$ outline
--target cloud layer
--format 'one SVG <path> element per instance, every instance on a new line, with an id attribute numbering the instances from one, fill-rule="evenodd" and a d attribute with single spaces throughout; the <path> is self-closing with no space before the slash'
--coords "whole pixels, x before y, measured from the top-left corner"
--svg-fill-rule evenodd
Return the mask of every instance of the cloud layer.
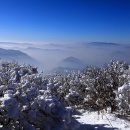
<path id="1" fill-rule="evenodd" d="M 113 43 L 98 42 L 84 43 L 73 43 L 69 44 L 59 43 L 38 44 L 26 43 L 7 43 L 1 42 L 0 44 L 0 48 L 4 48 L 8 49 L 8 48 L 21 50 L 22 51 L 33 57 L 42 63 L 45 67 L 46 68 L 51 69 L 58 66 L 60 62 L 61 61 L 66 58 L 72 56 L 78 58 L 83 61 L 88 65 L 102 65 L 110 61 L 111 59 L 116 60 L 124 60 L 128 62 L 130 62 L 129 55 L 130 57 L 130 51 L 129 53 L 130 45 Z"/>

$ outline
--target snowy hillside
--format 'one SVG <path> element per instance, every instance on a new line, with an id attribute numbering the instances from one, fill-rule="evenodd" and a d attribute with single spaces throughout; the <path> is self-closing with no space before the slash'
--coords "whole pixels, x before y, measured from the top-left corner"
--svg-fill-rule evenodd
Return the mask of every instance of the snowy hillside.
<path id="1" fill-rule="evenodd" d="M 14 62 L 1 62 L 0 65 L 0 126 L 2 130 L 67 130 L 96 130 L 94 129 L 103 130 L 113 130 L 117 129 L 122 130 L 130 130 L 130 122 L 128 121 L 130 118 L 130 67 L 127 63 L 123 62 L 115 61 L 111 61 L 109 64 L 101 68 L 94 67 L 90 66 L 86 68 L 82 71 L 73 71 L 67 74 L 61 74 L 47 75 L 43 76 L 42 73 L 38 73 L 37 68 L 33 67 L 29 65 L 20 65 Z M 80 111 L 81 115 L 77 113 Z M 97 113 L 100 112 L 100 114 Z"/>
<path id="2" fill-rule="evenodd" d="M 80 128 L 76 129 L 79 130 L 130 130 L 130 121 L 126 120 L 127 119 L 122 119 L 115 116 L 114 114 L 102 113 L 99 115 L 97 111 L 96 112 L 82 111 L 83 114 L 80 115 L 76 115 L 74 116 L 81 124 Z"/>

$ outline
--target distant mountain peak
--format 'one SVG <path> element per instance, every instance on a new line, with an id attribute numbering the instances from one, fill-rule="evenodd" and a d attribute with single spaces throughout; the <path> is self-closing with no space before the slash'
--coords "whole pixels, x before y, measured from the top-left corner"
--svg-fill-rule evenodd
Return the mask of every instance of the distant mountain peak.
<path id="1" fill-rule="evenodd" d="M 80 69 L 84 67 L 85 66 L 84 62 L 77 58 L 72 56 L 68 57 L 64 59 L 60 62 L 59 67 L 66 68 L 68 68 L 71 69 L 69 68 L 74 69 Z"/>
<path id="2" fill-rule="evenodd" d="M 81 60 L 75 57 L 71 56 L 69 57 L 68 57 L 62 60 L 62 62 L 75 62 L 80 63 L 81 61 Z"/>

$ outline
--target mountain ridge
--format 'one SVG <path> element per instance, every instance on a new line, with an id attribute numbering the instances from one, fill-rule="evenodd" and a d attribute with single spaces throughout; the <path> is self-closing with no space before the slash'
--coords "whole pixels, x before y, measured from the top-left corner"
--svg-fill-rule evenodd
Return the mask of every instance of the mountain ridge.
<path id="1" fill-rule="evenodd" d="M 38 63 L 37 62 L 35 59 L 23 52 L 19 50 L 7 49 L 0 48 L 0 58 L 3 60 L 7 60 L 12 61 L 13 60 L 17 61 L 21 63 L 34 64 Z"/>

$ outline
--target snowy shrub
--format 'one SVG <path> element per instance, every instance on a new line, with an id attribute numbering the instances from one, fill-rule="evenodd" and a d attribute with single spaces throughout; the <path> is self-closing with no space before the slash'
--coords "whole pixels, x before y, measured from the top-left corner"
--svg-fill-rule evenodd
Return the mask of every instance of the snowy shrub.
<path id="1" fill-rule="evenodd" d="M 122 86 L 118 88 L 118 93 L 117 102 L 118 100 L 119 113 L 122 115 L 130 115 L 130 83 L 126 83 L 128 84 L 125 84 Z"/>
<path id="2" fill-rule="evenodd" d="M 69 75 L 62 77 L 62 80 L 60 84 L 62 84 L 57 88 L 56 93 L 58 98 L 59 96 L 59 98 L 65 105 L 70 106 L 77 106 L 81 105 L 81 104 L 83 100 L 84 94 L 83 96 L 82 89 L 82 84 L 78 81 L 77 83 L 78 78 L 77 80 L 77 75 L 74 75 L 74 72 L 73 75 L 69 76 L 71 75 Z"/>
<path id="3" fill-rule="evenodd" d="M 96 109 L 96 108 L 100 110 L 101 109 L 108 108 L 106 107 L 111 107 L 111 112 L 116 111 L 117 107 L 118 108 L 116 100 L 117 90 L 118 92 L 118 87 L 119 87 L 125 83 L 127 82 L 128 68 L 129 68 L 127 64 L 123 62 L 116 62 L 112 61 L 112 62 L 104 67 L 100 68 L 96 67 L 88 67 L 84 72 L 86 78 L 84 78 L 84 81 L 86 85 L 87 94 L 85 98 L 84 105 L 88 107 L 92 107 L 92 108 Z"/>
<path id="4" fill-rule="evenodd" d="M 72 106 L 76 108 L 89 109 L 97 110 L 106 109 L 109 107 L 111 108 L 111 112 L 115 112 L 116 111 L 121 110 L 125 113 L 129 113 L 128 101 L 129 103 L 129 92 L 127 92 L 127 95 L 123 94 L 125 98 L 121 97 L 124 99 L 119 98 L 119 89 L 123 84 L 127 84 L 130 80 L 130 71 L 128 63 L 116 61 L 111 61 L 110 64 L 106 65 L 103 67 L 99 67 L 89 66 L 81 72 L 77 73 L 78 72 L 71 72 L 70 74 L 64 75 L 55 75 L 48 77 L 47 78 L 49 82 L 48 82 L 49 87 L 47 88 L 52 88 L 51 91 L 52 95 L 53 95 L 57 96 L 59 100 L 68 106 Z M 122 104 L 124 104 L 123 108 Z"/>
<path id="5" fill-rule="evenodd" d="M 24 66 L 26 65 L 21 66 L 16 63 L 11 63 L 5 62 L 7 63 L 2 63 L 0 69 L 0 126 L 1 124 L 3 130 L 23 130 L 21 129 L 28 130 L 34 130 L 38 129 L 45 130 L 73 130 L 77 128 L 79 126 L 77 122 L 72 118 L 70 109 L 65 108 L 65 107 L 62 102 L 60 102 L 58 98 L 53 93 L 54 88 L 55 88 L 60 85 L 56 80 L 53 81 L 54 78 L 47 78 L 49 79 L 44 78 L 39 74 L 38 73 L 36 68 L 29 66 Z"/>
<path id="6" fill-rule="evenodd" d="M 109 107 L 111 108 L 111 112 L 116 111 L 118 108 L 118 103 L 116 99 L 118 90 L 118 88 L 128 81 L 129 69 L 129 67 L 127 63 L 123 62 L 118 62 L 112 61 L 107 65 L 103 67 L 97 67 L 89 66 L 81 72 L 73 72 L 69 74 L 65 75 L 55 75 L 48 77 L 47 76 L 48 82 L 48 88 L 50 88 L 53 95 L 57 96 L 59 100 L 68 106 L 73 106 L 77 108 L 80 108 L 85 109 L 90 108 L 96 110 L 104 109 L 105 108 Z"/>

